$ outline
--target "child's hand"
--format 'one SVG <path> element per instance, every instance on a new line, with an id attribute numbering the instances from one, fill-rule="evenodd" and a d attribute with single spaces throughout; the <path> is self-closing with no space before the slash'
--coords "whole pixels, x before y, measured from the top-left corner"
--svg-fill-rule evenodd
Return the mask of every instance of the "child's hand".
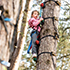
<path id="1" fill-rule="evenodd" d="M 40 18 L 40 23 L 43 19 L 44 18 Z"/>
<path id="2" fill-rule="evenodd" d="M 39 21 L 39 23 L 44 19 L 42 18 L 40 18 Z"/>

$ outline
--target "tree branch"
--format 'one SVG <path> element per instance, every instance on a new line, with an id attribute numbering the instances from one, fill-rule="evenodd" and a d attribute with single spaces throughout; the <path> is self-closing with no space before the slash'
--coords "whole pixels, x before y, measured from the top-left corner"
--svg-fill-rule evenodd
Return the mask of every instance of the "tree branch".
<path id="1" fill-rule="evenodd" d="M 64 31 L 67 31 L 65 30 L 70 29 L 70 27 L 66 27 L 63 31 L 64 34 Z"/>
<path id="2" fill-rule="evenodd" d="M 70 54 L 66 54 L 68 55 L 60 56 L 62 57 L 55 59 L 58 60 L 65 57 L 70 56 Z"/>

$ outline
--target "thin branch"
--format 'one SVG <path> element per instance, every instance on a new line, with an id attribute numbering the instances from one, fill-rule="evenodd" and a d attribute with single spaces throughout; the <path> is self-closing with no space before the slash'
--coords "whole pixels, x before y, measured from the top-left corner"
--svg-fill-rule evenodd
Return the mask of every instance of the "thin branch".
<path id="1" fill-rule="evenodd" d="M 55 59 L 58 60 L 65 57 L 70 56 L 70 54 L 66 54 L 68 55 L 60 56 L 62 57 Z"/>
<path id="2" fill-rule="evenodd" d="M 69 2 L 68 4 L 68 2 L 64 0 L 69 6 L 70 4 Z"/>
<path id="3" fill-rule="evenodd" d="M 67 31 L 65 30 L 70 29 L 70 27 L 66 27 L 63 31 L 64 34 L 64 31 Z"/>

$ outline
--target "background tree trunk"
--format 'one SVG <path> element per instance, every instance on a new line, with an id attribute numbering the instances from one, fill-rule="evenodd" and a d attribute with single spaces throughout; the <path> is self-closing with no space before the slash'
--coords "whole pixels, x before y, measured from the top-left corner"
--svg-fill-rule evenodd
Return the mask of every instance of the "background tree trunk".
<path id="1" fill-rule="evenodd" d="M 56 58 L 57 57 L 53 56 L 50 56 L 50 54 L 44 53 L 45 54 L 41 54 L 38 59 L 37 66 L 37 70 L 55 70 L 56 68 Z M 50 37 L 46 37 L 42 39 L 39 47 L 39 53 L 37 54 L 40 54 L 42 52 L 51 52 L 56 53 L 57 41 L 56 39 L 53 39 L 53 37 L 48 36 Z M 51 1 L 49 2 L 48 2 L 44 5 L 46 5 L 44 9 L 43 10 L 43 14 L 44 18 L 49 17 L 55 17 L 53 16 L 58 17 L 59 17 L 59 14 L 60 8 L 55 2 Z M 53 35 L 54 37 L 54 32 L 55 32 L 52 19 L 45 19 L 45 20 L 44 24 L 40 33 L 40 37 L 42 38 L 44 36 L 49 35 Z M 54 20 L 54 23 L 57 29 L 58 29 L 58 21 Z M 59 2 L 62 0 L 58 0 Z M 44 0 L 47 1 L 49 0 Z M 53 57 L 53 61 L 52 58 L 52 57 Z"/>
<path id="2" fill-rule="evenodd" d="M 13 54 L 11 61 L 11 65 L 12 64 L 10 68 L 10 70 L 18 70 L 18 68 L 21 57 L 24 46 L 25 41 L 26 37 L 28 24 L 26 24 L 27 20 L 27 17 L 29 9 L 29 5 L 31 0 L 26 0 L 25 9 L 24 8 L 24 12 L 23 16 L 24 14 L 23 18 L 23 22 L 21 26 L 21 30 L 20 30 L 16 32 L 21 32 L 17 35 L 20 37 L 17 37 L 17 48 L 16 48 L 14 53 Z M 22 4 L 23 4 L 23 3 L 22 2 Z M 20 24 L 20 23 L 19 22 L 19 24 Z M 19 26 L 18 27 L 19 29 Z"/>
<path id="3" fill-rule="evenodd" d="M 19 9 L 19 8 L 21 0 L 16 1 L 18 0 L 8 0 L 10 1 L 6 0 L 0 0 L 0 7 L 2 5 L 4 8 L 4 16 L 6 17 L 8 17 L 14 20 L 10 22 L 13 24 L 17 26 L 11 26 L 9 23 L 9 22 L 5 22 L 7 26 L 8 32 L 8 36 L 5 30 L 5 28 L 3 24 L 2 20 L 0 20 L 0 59 L 7 61 L 9 61 L 10 58 L 11 60 L 12 54 L 13 54 L 15 50 L 14 51 L 15 47 L 14 46 L 16 34 L 18 21 L 19 19 L 18 20 L 20 12 L 18 15 Z M 0 70 L 3 70 L 3 66 L 4 65 L 0 64 Z"/>

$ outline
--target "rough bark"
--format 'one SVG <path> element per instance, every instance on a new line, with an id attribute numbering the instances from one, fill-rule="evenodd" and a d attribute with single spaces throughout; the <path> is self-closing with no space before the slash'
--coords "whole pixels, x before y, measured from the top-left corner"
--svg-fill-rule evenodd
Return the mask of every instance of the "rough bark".
<path id="1" fill-rule="evenodd" d="M 22 47 L 18 45 L 21 43 L 21 42 L 19 38 L 21 31 L 20 32 L 22 23 L 23 17 L 23 13 L 25 6 L 25 1 L 23 0 L 21 0 L 20 3 L 21 8 L 19 18 L 17 30 L 17 33 L 15 41 L 15 48 L 16 48 L 14 52 L 12 57 L 11 58 L 11 65 L 10 70 L 17 70 L 18 69 L 21 56 L 23 48 L 20 48 Z M 12 63 L 12 61 L 13 61 L 13 62 Z"/>
<path id="2" fill-rule="evenodd" d="M 54 56 L 50 56 L 50 54 L 44 53 L 45 54 L 41 54 L 38 59 L 37 66 L 37 70 L 55 70 L 56 68 L 56 57 Z M 56 53 L 57 41 L 56 39 L 52 39 L 54 38 L 52 37 L 46 37 L 42 39 L 39 47 L 39 53 L 37 54 L 40 54 L 42 52 L 51 52 Z M 51 1 L 49 2 L 47 2 L 45 8 L 43 10 L 43 16 L 44 18 L 49 17 L 54 17 L 54 16 L 59 18 L 59 14 L 60 8 L 55 2 Z M 45 19 L 45 20 L 44 24 L 40 33 L 40 37 L 42 38 L 44 36 L 49 35 L 53 35 L 54 36 L 55 31 L 54 28 L 52 19 Z M 58 29 L 58 21 L 54 20 L 54 23 L 57 29 Z M 62 0 L 58 0 L 59 2 Z M 49 0 L 44 0 L 47 1 Z M 52 59 L 53 57 L 53 61 Z"/>
<path id="3" fill-rule="evenodd" d="M 19 29 L 19 25 L 18 27 L 18 31 L 16 31 L 21 33 L 18 33 L 17 38 L 17 48 L 16 48 L 14 53 L 13 54 L 12 58 L 11 59 L 11 64 L 12 64 L 10 68 L 10 70 L 18 70 L 18 68 L 21 57 L 24 46 L 26 36 L 27 32 L 27 28 L 28 24 L 26 24 L 28 11 L 29 9 L 29 5 L 31 0 L 26 0 L 26 3 L 24 11 L 23 22 L 21 25 L 21 30 Z M 21 11 L 21 13 L 22 13 L 22 12 Z M 20 23 L 19 22 L 19 24 L 20 24 Z"/>
<path id="4" fill-rule="evenodd" d="M 5 22 L 7 26 L 8 32 L 8 36 L 5 30 L 5 28 L 2 21 L 0 19 L 0 59 L 7 61 L 9 61 L 9 60 L 11 57 L 14 51 L 14 45 L 15 39 L 13 42 L 13 39 L 15 38 L 15 34 L 13 37 L 14 29 L 15 27 L 10 25 L 9 22 Z M 8 0 L 10 1 L 6 0 L 0 0 L 0 6 L 3 5 L 4 9 L 4 16 L 6 17 L 8 17 L 14 20 L 10 22 L 13 24 L 16 24 L 17 16 L 18 16 L 19 4 L 20 4 L 19 1 L 21 0 L 16 1 L 18 0 Z M 0 70 L 3 70 L 3 65 L 0 64 Z"/>

